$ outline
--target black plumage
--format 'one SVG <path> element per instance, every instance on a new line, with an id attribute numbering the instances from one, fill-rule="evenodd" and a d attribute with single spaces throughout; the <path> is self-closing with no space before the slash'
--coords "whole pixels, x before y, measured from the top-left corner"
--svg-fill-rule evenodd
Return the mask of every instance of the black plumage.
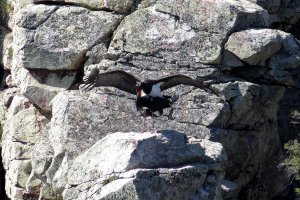
<path id="1" fill-rule="evenodd" d="M 159 111 L 160 114 L 163 114 L 163 109 L 171 107 L 172 103 L 169 96 L 162 95 L 161 92 L 162 91 L 181 84 L 193 86 L 203 89 L 207 89 L 214 93 L 216 93 L 208 87 L 199 80 L 195 80 L 187 76 L 180 74 L 171 75 L 155 80 L 146 80 L 142 81 L 130 74 L 126 72 L 119 70 L 112 71 L 103 73 L 99 73 L 99 69 L 93 68 L 91 73 L 83 78 L 84 84 L 81 88 L 85 90 L 90 90 L 95 87 L 108 86 L 115 87 L 119 89 L 136 95 L 136 106 L 138 110 L 144 110 L 144 114 L 151 115 L 153 116 L 153 112 Z"/>
<path id="2" fill-rule="evenodd" d="M 136 90 L 135 90 L 137 82 L 140 82 L 137 78 L 130 74 L 120 70 L 112 71 L 99 74 L 99 69 L 97 68 L 93 68 L 89 75 L 84 77 L 83 78 L 84 84 L 83 88 L 86 90 L 90 90 L 95 87 L 104 86 L 108 86 L 115 87 L 121 90 L 134 94 L 136 94 Z"/>

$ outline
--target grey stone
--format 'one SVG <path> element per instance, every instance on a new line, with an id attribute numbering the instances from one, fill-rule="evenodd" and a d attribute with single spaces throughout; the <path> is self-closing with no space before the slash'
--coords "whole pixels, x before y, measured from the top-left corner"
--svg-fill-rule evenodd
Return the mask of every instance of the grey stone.
<path id="1" fill-rule="evenodd" d="M 50 111 L 50 102 L 57 93 L 68 88 L 73 84 L 77 73 L 75 70 L 83 63 L 86 51 L 102 41 L 106 41 L 113 30 L 118 24 L 123 16 L 101 11 L 91 11 L 85 8 L 38 5 L 28 5 L 20 10 L 15 16 L 14 37 L 14 63 L 12 67 L 12 80 L 14 84 L 21 88 L 21 92 L 36 105 L 45 111 Z M 71 70 L 67 72 L 59 71 L 63 69 Z M 90 23 L 81 23 L 83 20 Z M 88 34 L 89 39 L 85 40 Z M 69 40 L 73 41 L 71 44 Z"/>
<path id="2" fill-rule="evenodd" d="M 207 165 L 204 164 L 210 155 L 204 154 L 204 150 L 201 144 L 195 141 L 191 144 L 187 143 L 186 135 L 173 131 L 169 132 L 155 133 L 115 133 L 107 136 L 94 145 L 84 153 L 75 159 L 68 173 L 68 183 L 70 186 L 64 192 L 64 199 L 119 199 L 123 198 L 140 199 L 144 198 L 149 199 L 168 199 L 197 198 L 199 195 L 197 191 L 205 182 L 207 172 L 212 169 L 211 165 L 220 163 L 220 160 Z M 218 152 L 220 157 L 224 157 L 225 155 L 221 145 Z M 222 171 L 216 172 L 218 177 L 223 177 Z M 218 146 L 221 144 L 210 142 L 211 146 Z M 216 196 L 219 194 L 209 193 Z M 213 186 L 218 187 L 218 185 Z"/>
<path id="3" fill-rule="evenodd" d="M 9 3 L 12 9 L 13 7 L 14 11 L 15 12 L 16 12 L 25 6 L 33 2 L 31 1 L 33 0 L 8 0 Z"/>
<path id="4" fill-rule="evenodd" d="M 261 6 L 267 10 L 271 13 L 276 13 L 282 5 L 281 6 L 281 1 L 279 0 L 248 0 L 250 1 L 257 4 Z"/>
<path id="5" fill-rule="evenodd" d="M 1 96 L 0 103 L 0 120 L 0 126 L 4 127 L 6 123 L 4 122 L 7 120 L 9 121 L 14 114 L 15 114 L 26 107 L 27 109 L 30 105 L 30 104 L 28 100 L 20 95 L 20 92 L 18 88 L 9 88 L 3 91 L 0 91 Z M 13 101 L 14 99 L 14 97 L 16 97 L 15 101 Z M 11 109 L 8 108 L 12 107 L 11 108 Z"/>
<path id="6" fill-rule="evenodd" d="M 31 194 L 38 194 L 39 198 L 56 199 L 57 195 L 53 194 L 52 188 L 51 187 L 47 182 L 45 175 L 46 170 L 49 168 L 53 157 L 53 150 L 48 139 L 46 135 L 47 131 L 43 131 L 40 138 L 38 140 L 34 145 L 32 149 L 31 166 L 31 171 L 30 175 L 27 180 L 26 185 L 26 193 Z"/>
<path id="7" fill-rule="evenodd" d="M 109 10 L 114 11 L 118 13 L 127 13 L 131 11 L 134 7 L 135 1 L 131 0 L 33 0 L 34 3 L 47 3 L 51 2 L 55 4 L 56 3 L 60 4 L 69 3 L 84 7 L 85 7 L 96 10 Z"/>
<path id="8" fill-rule="evenodd" d="M 49 139 L 51 145 L 54 153 L 53 159 L 46 176 L 52 181 L 52 187 L 58 190 L 62 189 L 66 180 L 66 174 L 70 164 L 77 155 L 91 146 L 98 140 L 104 136 L 107 132 L 101 132 L 100 128 L 107 118 L 98 105 L 90 102 L 81 95 L 76 94 L 76 92 L 64 92 L 57 95 L 51 102 L 52 108 L 52 117 L 50 122 Z"/>
<path id="9" fill-rule="evenodd" d="M 51 107 L 50 108 L 50 103 L 52 99 L 58 92 L 62 91 L 71 86 L 75 79 L 76 73 L 75 71 L 67 72 L 58 71 L 54 72 L 38 71 L 39 72 L 29 70 L 19 66 L 12 67 L 12 79 L 13 85 L 17 85 L 20 89 L 21 93 L 29 99 L 33 103 L 43 110 L 46 111 L 50 111 Z"/>
<path id="10" fill-rule="evenodd" d="M 234 67 L 239 67 L 244 65 L 239 58 L 237 58 L 234 54 L 230 52 L 225 49 L 223 53 L 223 64 L 227 67 L 229 68 Z"/>
<path id="11" fill-rule="evenodd" d="M 227 39 L 227 35 L 234 30 L 244 29 L 248 24 L 244 20 L 251 22 L 251 26 L 268 26 L 268 14 L 256 4 L 252 4 L 246 1 L 241 2 L 235 1 L 219 1 L 213 4 L 210 2 L 199 3 L 198 1 L 166 1 L 162 0 L 157 2 L 152 6 L 144 9 L 140 9 L 124 19 L 114 35 L 113 41 L 109 48 L 109 53 L 118 55 L 121 52 L 129 52 L 135 54 L 140 54 L 158 57 L 162 57 L 169 62 L 175 62 L 178 60 L 190 60 L 202 63 L 217 64 L 221 62 L 222 43 Z M 238 22 L 243 19 L 243 24 Z M 257 21 L 258 17 L 261 20 Z"/>
<path id="12" fill-rule="evenodd" d="M 268 72 L 264 74 L 264 78 L 274 83 L 283 85 L 292 86 L 294 85 L 294 83 L 293 79 L 288 71 L 278 70 L 274 69 L 270 69 L 272 70 L 266 71 Z"/>
<path id="13" fill-rule="evenodd" d="M 300 5 L 298 1 L 294 1 L 288 0 L 284 1 L 276 0 L 248 0 L 254 3 L 256 3 L 261 6 L 265 9 L 269 11 L 268 12 L 272 14 L 274 19 L 274 23 L 278 23 L 279 25 L 279 29 L 287 31 L 290 27 L 298 21 L 300 16 L 299 14 L 300 12 L 299 11 Z"/>
<path id="14" fill-rule="evenodd" d="M 14 47 L 17 65 L 27 68 L 37 69 L 60 70 L 64 69 L 73 70 L 78 68 L 83 60 L 85 52 L 101 41 L 106 39 L 109 36 L 119 23 L 123 16 L 101 11 L 91 11 L 87 9 L 78 7 L 63 7 L 39 5 L 29 5 L 19 11 L 16 17 L 14 31 Z M 85 40 L 87 36 L 89 39 Z M 50 32 L 52 34 L 46 34 Z"/>
<path id="15" fill-rule="evenodd" d="M 299 66 L 300 62 L 300 57 L 299 53 L 300 49 L 300 44 L 298 40 L 292 35 L 281 31 L 279 31 L 280 36 L 282 39 L 282 47 L 279 53 L 271 57 L 269 64 L 269 65 L 272 69 L 279 70 L 284 70 L 296 68 Z"/>
<path id="16" fill-rule="evenodd" d="M 256 65 L 260 63 L 260 62 L 269 58 L 280 50 L 281 46 L 281 38 L 279 34 L 278 34 L 276 30 L 266 29 L 250 29 L 248 30 L 242 31 L 231 34 L 226 44 L 225 45 L 225 49 L 231 52 L 239 58 L 247 63 L 251 65 Z"/>
<path id="17" fill-rule="evenodd" d="M 16 87 L 4 91 L 0 111 L 4 133 L 2 138 L 4 165 L 7 170 L 6 185 L 9 197 L 13 199 L 39 198 L 52 199 L 147 199 L 215 199 L 244 197 L 248 199 L 270 199 L 285 189 L 289 182 L 289 175 L 278 170 L 284 155 L 281 149 L 282 133 L 293 134 L 299 129 L 293 125 L 299 121 L 298 96 L 299 80 L 299 42 L 291 35 L 281 31 L 268 29 L 273 22 L 285 23 L 289 26 L 299 18 L 296 1 L 281 1 L 279 6 L 279 1 L 255 1 L 266 9 L 245 0 L 213 1 L 154 0 L 134 1 L 81 1 L 73 0 L 58 5 L 59 0 L 46 4 L 23 6 L 32 2 L 11 0 L 16 14 L 9 22 L 14 33 L 12 65 L 7 64 L 12 76 L 8 78 L 9 87 Z M 216 83 L 211 86 L 217 94 L 187 86 L 179 86 L 166 90 L 164 94 L 173 96 L 175 101 L 171 108 L 165 109 L 162 116 L 146 119 L 146 129 L 153 132 L 152 122 L 161 133 L 138 133 L 143 127 L 143 116 L 135 109 L 135 96 L 113 88 L 96 88 L 89 92 L 64 91 L 72 85 L 76 76 L 80 74 L 84 64 L 84 73 L 97 66 L 101 72 L 121 69 L 141 78 L 154 78 L 175 73 L 180 73 L 207 82 Z M 255 40 L 243 41 L 242 45 L 255 47 L 253 66 L 223 48 L 229 36 L 241 32 L 257 33 Z M 281 102 L 280 115 L 278 109 L 286 86 L 295 88 Z M 222 183 L 225 176 L 235 187 Z M 33 108 L 32 104 L 40 108 L 43 114 Z M 124 16 L 115 13 L 127 13 L 125 19 L 121 22 Z M 52 118 L 50 124 L 44 117 Z M 228 192 L 221 191 L 227 185 Z M 139 140 L 133 137 L 149 138 Z M 110 150 L 115 154 L 104 153 Z M 9 49 L 9 42 L 4 45 Z M 285 125 L 282 120 L 289 120 Z M 132 135 L 126 139 L 126 134 Z M 186 137 L 176 131 L 184 133 Z"/>
<path id="18" fill-rule="evenodd" d="M 4 69 L 8 70 L 11 69 L 12 65 L 13 57 L 13 51 L 14 51 L 12 46 L 13 42 L 13 34 L 11 33 L 7 34 L 6 33 L 3 43 L 3 56 L 2 61 Z"/>
<path id="19" fill-rule="evenodd" d="M 186 142 L 185 135 L 174 132 L 167 132 L 160 134 L 144 133 L 140 134 L 136 133 L 116 133 L 109 135 L 104 138 L 83 154 L 76 158 L 76 159 L 73 163 L 74 168 L 71 169 L 68 175 L 68 183 L 72 185 L 78 185 L 104 176 L 113 173 L 120 173 L 138 168 L 152 168 L 178 166 L 188 162 L 190 159 L 196 162 L 204 156 L 204 150 L 200 146 L 192 145 L 187 145 Z M 102 162 L 101 166 L 98 165 Z"/>
<path id="20" fill-rule="evenodd" d="M 89 59 L 85 62 L 85 66 L 88 66 L 102 62 L 100 61 L 104 59 L 105 59 L 106 54 L 107 50 L 106 43 L 102 43 L 94 46 L 91 50 L 87 51 L 86 55 L 88 58 Z"/>
<path id="21" fill-rule="evenodd" d="M 14 97 L 14 100 L 19 106 L 14 106 L 15 103 L 13 102 L 10 108 L 12 113 L 10 118 L 6 120 L 5 126 L 3 127 L 2 148 L 2 155 L 4 167 L 8 172 L 6 175 L 6 181 L 7 179 L 6 188 L 7 194 L 9 198 L 16 199 L 20 199 L 20 195 L 25 192 L 26 184 L 30 175 L 31 171 L 31 162 L 30 162 L 32 151 L 32 147 L 40 137 L 40 133 L 42 125 L 46 120 L 44 116 L 40 115 L 34 107 L 24 108 L 21 107 L 22 103 L 18 101 L 16 97 Z M 36 186 L 40 183 L 39 179 L 31 182 L 32 187 Z M 22 109 L 13 115 L 13 114 L 18 107 Z"/>

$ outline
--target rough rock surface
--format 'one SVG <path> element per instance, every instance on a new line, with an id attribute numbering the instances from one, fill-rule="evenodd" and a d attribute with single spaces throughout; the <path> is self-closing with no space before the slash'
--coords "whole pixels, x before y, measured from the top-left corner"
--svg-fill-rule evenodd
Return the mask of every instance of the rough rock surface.
<path id="1" fill-rule="evenodd" d="M 2 136 L 2 152 L 4 168 L 7 170 L 6 177 L 6 187 L 7 195 L 12 198 L 16 198 L 21 199 L 24 191 L 25 186 L 31 171 L 31 166 L 32 148 L 39 138 L 43 128 L 43 124 L 47 121 L 45 117 L 40 114 L 24 96 L 17 94 L 13 98 L 6 114 L 5 119 Z M 38 185 L 39 181 L 38 179 L 33 185 L 34 186 Z M 10 185 L 15 185 L 19 187 L 10 187 Z"/>
<path id="2" fill-rule="evenodd" d="M 231 34 L 226 44 L 225 45 L 225 49 L 231 52 L 243 61 L 244 61 L 250 65 L 257 65 L 261 62 L 269 58 L 280 50 L 281 46 L 281 38 L 276 30 L 264 29 L 251 29 L 246 31 L 236 32 Z"/>
<path id="3" fill-rule="evenodd" d="M 23 67 L 33 69 L 62 70 L 76 70 L 80 65 L 84 57 L 85 52 L 96 44 L 106 40 L 117 26 L 122 18 L 122 16 L 102 11 L 91 11 L 87 9 L 79 7 L 67 7 L 36 5 L 29 5 L 20 10 L 15 17 L 14 38 L 15 38 L 16 64 Z M 87 40 L 84 38 L 90 38 Z"/>
<path id="4" fill-rule="evenodd" d="M 114 11 L 118 13 L 126 13 L 130 12 L 133 8 L 135 3 L 135 1 L 131 0 L 33 0 L 34 3 L 47 3 L 51 2 L 52 3 L 63 4 L 65 3 L 77 5 L 84 7 L 87 7 L 91 9 L 98 10 L 109 10 Z"/>
<path id="5" fill-rule="evenodd" d="M 161 0 L 125 1 L 115 0 L 99 1 L 53 0 L 16 1 L 10 0 L 10 17 L 8 23 L 13 32 L 6 35 L 3 41 L 3 58 L 0 65 L 7 74 L 6 85 L 10 88 L 0 91 L 0 115 L 2 134 L 1 141 L 3 165 L 6 171 L 6 193 L 10 199 L 214 199 L 259 199 L 266 200 L 282 193 L 290 184 L 290 174 L 280 165 L 285 156 L 282 149 L 283 143 L 299 134 L 300 42 L 283 25 L 295 28 L 300 15 L 298 1 L 212 0 Z M 97 66 L 101 72 L 119 69 L 124 70 L 142 79 L 159 77 L 167 74 L 181 73 L 208 83 L 215 93 L 187 86 L 179 86 L 166 90 L 165 94 L 173 96 L 172 108 L 165 109 L 162 116 L 146 119 L 146 127 L 149 132 L 139 133 L 143 128 L 143 116 L 135 109 L 135 96 L 113 88 L 96 88 L 89 92 L 78 91 L 82 76 Z M 152 121 L 158 133 L 153 133 Z M 283 31 L 274 29 L 281 26 Z"/>
<path id="6" fill-rule="evenodd" d="M 221 162 L 226 160 L 226 155 L 222 152 L 222 144 L 210 142 L 211 149 L 205 149 L 201 144 L 202 141 L 194 141 L 190 144 L 184 134 L 172 131 L 167 131 L 160 133 L 115 133 L 107 136 L 95 144 L 91 148 L 75 159 L 68 173 L 68 183 L 69 187 L 64 191 L 64 199 L 114 199 L 114 197 L 129 199 L 138 199 L 142 197 L 146 199 L 217 199 L 221 198 L 220 191 L 220 187 L 217 180 L 222 179 Z M 216 153 L 220 158 L 213 162 L 214 158 L 208 155 Z M 210 152 L 213 148 L 215 152 Z M 216 181 L 209 181 L 213 179 Z"/>
<path id="7" fill-rule="evenodd" d="M 195 0 L 189 1 L 157 1 L 155 5 L 137 11 L 126 17 L 116 31 L 108 52 L 117 54 L 121 52 L 144 54 L 162 58 L 168 62 L 187 61 L 214 64 L 220 63 L 221 59 L 222 45 L 230 33 L 235 30 L 245 29 L 249 25 L 253 27 L 260 26 L 268 26 L 269 21 L 269 17 L 265 11 L 255 4 L 250 4 L 245 1 L 247 7 L 238 1 L 218 1 L 214 4 L 208 1 L 199 2 Z M 248 23 L 236 23 L 238 17 L 242 16 Z"/>
<path id="8" fill-rule="evenodd" d="M 68 88 L 74 83 L 76 76 L 79 72 L 75 71 L 85 61 L 85 53 L 96 44 L 101 43 L 105 43 L 122 18 L 122 16 L 101 11 L 91 11 L 85 8 L 71 6 L 69 7 L 38 5 L 28 5 L 20 10 L 15 16 L 14 37 L 14 43 L 13 50 L 15 55 L 12 70 L 13 82 L 21 88 L 21 92 L 35 104 L 44 110 L 49 111 L 50 107 L 49 103 L 56 94 L 64 89 Z"/>

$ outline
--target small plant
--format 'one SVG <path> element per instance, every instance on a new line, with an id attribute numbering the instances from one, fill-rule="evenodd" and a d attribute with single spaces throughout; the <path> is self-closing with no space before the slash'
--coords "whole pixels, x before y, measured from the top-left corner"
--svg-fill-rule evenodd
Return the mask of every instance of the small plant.
<path id="1" fill-rule="evenodd" d="M 13 57 L 13 48 L 11 47 L 8 49 L 9 53 L 8 54 L 10 59 L 14 58 Z"/>
<path id="2" fill-rule="evenodd" d="M 7 19 L 8 13 L 9 13 L 11 9 L 10 4 L 6 1 L 8 0 L 0 0 L 0 34 L 5 34 L 9 32 L 7 26 Z"/>
<path id="3" fill-rule="evenodd" d="M 0 8 L 1 12 L 1 16 L 2 18 L 4 14 L 5 16 L 8 12 L 8 8 L 9 8 L 7 1 L 8 0 L 0 0 Z"/>
<path id="4" fill-rule="evenodd" d="M 300 144 L 298 140 L 296 139 L 294 140 L 292 140 L 285 144 L 284 147 L 287 151 L 289 155 L 284 162 L 284 163 L 288 168 L 290 170 L 294 177 L 294 180 L 299 181 L 300 181 Z M 295 191 L 296 195 L 300 197 L 300 188 L 296 186 Z"/>

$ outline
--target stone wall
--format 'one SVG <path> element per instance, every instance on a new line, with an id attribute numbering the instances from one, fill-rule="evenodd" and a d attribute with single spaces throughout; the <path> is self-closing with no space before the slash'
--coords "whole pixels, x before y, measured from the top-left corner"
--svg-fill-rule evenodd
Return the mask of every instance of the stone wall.
<path id="1" fill-rule="evenodd" d="M 12 32 L 6 34 L 2 44 L 2 63 L 7 73 L 5 77 L 6 88 L 1 91 L 0 116 L 2 130 L 2 161 L 6 173 L 5 184 L 6 194 L 11 199 L 131 199 L 269 199 L 282 193 L 290 184 L 290 175 L 281 163 L 285 157 L 282 147 L 284 143 L 299 133 L 299 105 L 300 43 L 293 34 L 299 20 L 300 1 L 206 0 L 145 0 L 141 1 L 127 0 L 86 1 L 82 0 L 22 1 L 9 0 L 10 16 L 8 25 Z M 163 115 L 152 119 L 147 117 L 147 128 L 150 132 L 142 133 L 142 115 L 135 109 L 135 96 L 113 88 L 96 88 L 89 92 L 79 91 L 83 74 L 89 73 L 92 68 L 99 68 L 100 72 L 121 69 L 143 79 L 179 73 L 204 81 L 214 90 L 215 94 L 196 88 L 182 85 L 168 90 L 164 93 L 174 96 L 175 101 L 172 108 L 166 109 Z M 151 133 L 153 119 L 158 133 Z"/>

